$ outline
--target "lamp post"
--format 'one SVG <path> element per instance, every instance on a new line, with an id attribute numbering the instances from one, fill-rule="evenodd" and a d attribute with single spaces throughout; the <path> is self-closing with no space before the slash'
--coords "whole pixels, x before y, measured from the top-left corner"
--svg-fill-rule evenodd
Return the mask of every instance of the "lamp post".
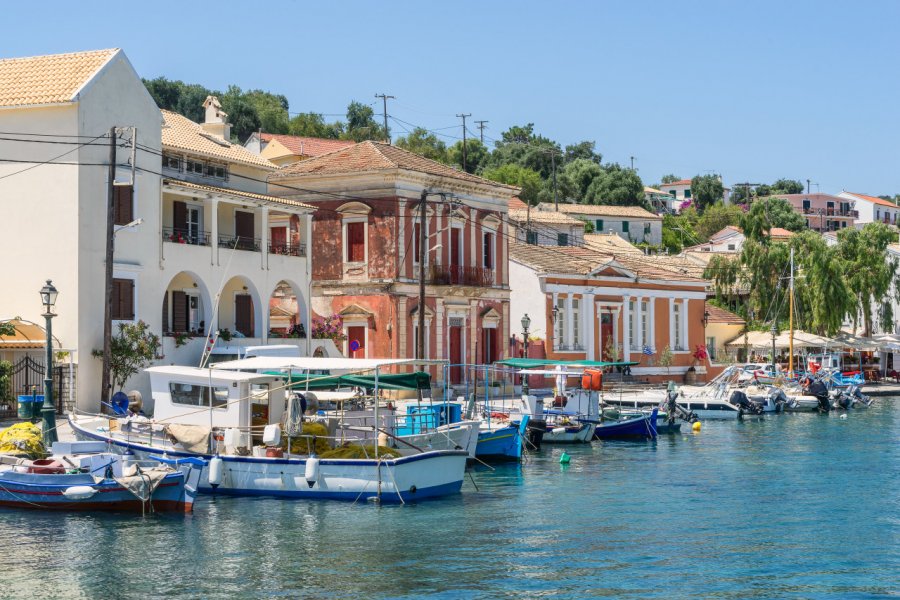
<path id="1" fill-rule="evenodd" d="M 56 431 L 55 410 L 53 399 L 53 382 L 52 378 L 53 358 L 52 331 L 52 319 L 55 315 L 52 311 L 58 295 L 58 291 L 52 284 L 51 280 L 47 279 L 45 286 L 39 291 L 45 310 L 44 316 L 46 321 L 46 358 L 44 388 L 44 402 L 41 410 L 42 418 L 42 437 L 45 448 L 49 449 L 58 439 Z"/>
<path id="2" fill-rule="evenodd" d="M 526 312 L 526 314 L 521 318 L 521 323 L 523 331 L 523 358 L 528 358 L 528 331 L 531 321 Z M 527 397 L 529 390 L 527 376 L 523 372 L 522 379 L 522 394 Z"/>
<path id="3" fill-rule="evenodd" d="M 771 326 L 770 332 L 772 337 L 772 356 L 773 374 L 773 378 L 776 370 L 775 366 L 776 348 L 776 338 L 778 334 L 778 330 L 774 321 Z"/>
<path id="4" fill-rule="evenodd" d="M 705 345 L 707 341 L 706 331 L 709 320 L 710 315 L 709 311 L 705 309 L 701 321 L 704 331 L 703 341 Z M 708 347 L 707 348 L 707 352 L 708 356 L 712 359 L 713 358 Z M 713 347 L 713 353 L 715 350 Z"/>

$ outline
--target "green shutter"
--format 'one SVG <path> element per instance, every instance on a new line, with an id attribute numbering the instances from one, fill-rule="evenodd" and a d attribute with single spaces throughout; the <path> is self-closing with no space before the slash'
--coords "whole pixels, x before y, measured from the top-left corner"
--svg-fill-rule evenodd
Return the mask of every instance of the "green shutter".
<path id="1" fill-rule="evenodd" d="M 627 221 L 623 221 L 622 225 L 622 229 L 623 233 L 629 233 L 629 222 Z"/>
<path id="2" fill-rule="evenodd" d="M 602 219 L 597 219 L 595 222 L 595 229 L 598 233 L 603 231 L 604 227 L 604 223 Z"/>

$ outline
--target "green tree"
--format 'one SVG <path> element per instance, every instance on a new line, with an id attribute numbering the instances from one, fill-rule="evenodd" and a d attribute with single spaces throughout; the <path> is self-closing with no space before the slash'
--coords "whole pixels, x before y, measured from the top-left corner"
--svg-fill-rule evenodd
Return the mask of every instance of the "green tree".
<path id="1" fill-rule="evenodd" d="M 740 225 L 741 219 L 744 213 L 740 207 L 733 205 L 725 205 L 722 201 L 707 207 L 707 208 L 697 222 L 696 233 L 701 242 L 707 241 L 716 233 L 730 225 Z"/>
<path id="2" fill-rule="evenodd" d="M 845 316 L 853 311 L 857 301 L 848 286 L 845 274 L 845 264 L 840 255 L 837 247 L 827 245 L 822 236 L 814 232 L 808 230 L 791 237 L 790 246 L 794 250 L 795 262 L 795 282 L 796 328 L 828 336 L 836 335 L 840 331 Z"/>
<path id="3" fill-rule="evenodd" d="M 605 175 L 604 169 L 594 161 L 584 158 L 577 158 L 567 163 L 558 174 L 558 192 L 561 199 L 573 202 L 583 202 L 587 195 L 587 191 L 594 180 Z"/>
<path id="4" fill-rule="evenodd" d="M 850 228 L 842 229 L 838 234 L 838 253 L 844 262 L 844 277 L 850 290 L 856 299 L 856 309 L 850 314 L 856 326 L 862 321 L 864 335 L 869 335 L 873 330 L 873 307 L 878 307 L 881 318 L 881 328 L 891 331 L 893 319 L 891 302 L 888 293 L 897 275 L 898 262 L 887 254 L 887 247 L 896 237 L 896 232 L 892 227 L 880 222 L 867 223 L 862 229 Z"/>
<path id="5" fill-rule="evenodd" d="M 701 214 L 708 207 L 723 199 L 724 195 L 724 188 L 720 176 L 716 175 L 698 175 L 691 179 L 691 187 L 692 203 Z"/>
<path id="6" fill-rule="evenodd" d="M 152 80 L 142 80 L 156 103 L 162 109 L 178 113 L 195 122 L 203 122 L 205 117 L 203 103 L 207 96 L 219 94 L 199 84 L 187 84 L 179 80 L 169 80 L 164 77 L 159 77 Z"/>
<path id="7" fill-rule="evenodd" d="M 446 144 L 442 141 L 438 139 L 436 135 L 421 127 L 415 129 L 406 136 L 396 140 L 395 144 L 396 146 L 410 151 L 432 160 L 446 163 L 449 159 Z"/>
<path id="8" fill-rule="evenodd" d="M 228 115 L 228 121 L 231 125 L 231 134 L 232 140 L 244 140 L 260 129 L 261 123 L 255 107 L 245 96 L 239 87 L 231 85 L 224 94 L 219 97 L 223 109 Z"/>
<path id="9" fill-rule="evenodd" d="M 325 121 L 323 115 L 315 113 L 301 113 L 292 118 L 289 122 L 288 127 L 288 133 L 297 136 L 336 139 L 340 138 L 344 130 L 344 124 L 339 121 L 330 124 Z"/>
<path id="10" fill-rule="evenodd" d="M 151 332 L 148 324 L 142 320 L 134 323 L 119 323 L 119 334 L 112 337 L 110 348 L 110 368 L 113 387 L 119 390 L 123 388 L 128 379 L 151 364 L 153 360 L 160 358 L 159 353 L 161 346 L 160 337 Z M 98 358 L 102 358 L 103 354 L 102 350 L 93 350 L 92 355 Z"/>
<path id="11" fill-rule="evenodd" d="M 542 182 L 539 174 L 529 169 L 513 164 L 509 164 L 498 167 L 485 169 L 482 176 L 488 179 L 509 185 L 520 187 L 521 191 L 518 196 L 522 201 L 534 205 L 537 201 L 537 195 L 541 188 Z"/>
<path id="12" fill-rule="evenodd" d="M 250 90 L 244 94 L 245 99 L 252 105 L 259 119 L 261 128 L 264 132 L 278 134 L 285 134 L 289 132 L 289 105 L 286 97 L 259 90 Z"/>
<path id="13" fill-rule="evenodd" d="M 523 126 L 514 126 L 501 134 L 501 140 L 495 141 L 495 150 L 491 152 L 484 168 L 499 167 L 508 164 L 515 164 L 529 169 L 539 173 L 542 179 L 547 180 L 552 177 L 554 164 L 558 171 L 562 166 L 563 154 L 559 144 L 543 136 L 537 135 L 533 131 L 534 125 L 530 123 Z"/>
<path id="14" fill-rule="evenodd" d="M 483 170 L 488 159 L 489 155 L 488 149 L 477 139 L 466 139 L 466 172 L 473 174 L 478 173 Z M 462 152 L 463 144 L 461 140 L 451 146 L 448 150 L 448 159 L 450 164 L 455 165 L 462 169 Z"/>
<path id="15" fill-rule="evenodd" d="M 661 184 L 673 183 L 681 180 L 681 177 L 673 174 L 665 174 L 661 179 Z"/>
<path id="16" fill-rule="evenodd" d="M 341 137 L 344 139 L 352 140 L 358 142 L 369 140 L 384 141 L 387 137 L 384 128 L 375 121 L 373 109 L 369 106 L 353 100 L 348 106 L 346 128 Z"/>
<path id="17" fill-rule="evenodd" d="M 804 185 L 798 180 L 783 179 L 783 178 L 774 182 L 770 187 L 770 194 L 799 194 L 805 191 Z"/>
<path id="18" fill-rule="evenodd" d="M 566 164 L 576 160 L 586 160 L 595 164 L 600 165 L 602 160 L 602 155 L 595 151 L 595 141 L 583 141 L 576 144 L 566 146 L 563 159 Z"/>
<path id="19" fill-rule="evenodd" d="M 763 236 L 767 236 L 769 231 L 773 227 L 778 227 L 796 232 L 806 229 L 806 219 L 796 211 L 788 201 L 782 198 L 768 197 L 753 202 L 749 210 L 742 219 L 742 226 L 747 237 L 752 236 L 759 240 Z"/>
<path id="20" fill-rule="evenodd" d="M 629 205 L 636 206 L 643 205 L 645 201 L 642 181 L 635 171 L 623 168 L 616 163 L 605 165 L 603 175 L 594 179 L 587 188 L 582 202 L 591 204 L 614 205 Z"/>
<path id="21" fill-rule="evenodd" d="M 679 215 L 666 214 L 663 218 L 662 231 L 662 244 L 669 254 L 677 254 L 681 252 L 684 247 L 694 245 L 700 243 L 695 228 L 699 220 L 699 216 L 693 206 L 682 211 Z"/>

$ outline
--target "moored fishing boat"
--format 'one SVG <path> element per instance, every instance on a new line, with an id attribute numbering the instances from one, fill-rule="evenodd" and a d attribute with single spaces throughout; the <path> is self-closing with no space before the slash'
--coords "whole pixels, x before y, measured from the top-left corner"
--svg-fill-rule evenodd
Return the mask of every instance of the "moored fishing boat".
<path id="1" fill-rule="evenodd" d="M 183 464 L 180 470 L 154 460 L 128 461 L 120 454 L 104 452 L 105 444 L 93 442 L 56 443 L 49 458 L 33 460 L 9 455 L 0 455 L 0 506 L 49 510 L 82 511 L 191 512 L 202 467 L 195 461 Z"/>
<path id="2" fill-rule="evenodd" d="M 407 447 L 389 448 L 378 444 L 368 445 L 357 438 L 341 438 L 334 417 L 305 423 L 295 401 L 286 402 L 284 378 L 256 373 L 186 367 L 155 367 L 148 369 L 155 406 L 154 420 L 134 416 L 112 419 L 104 416 L 70 415 L 69 422 L 79 439 L 103 440 L 119 452 L 130 451 L 140 457 L 165 454 L 169 457 L 201 456 L 211 462 L 200 481 L 200 491 L 206 493 L 345 500 L 376 499 L 386 502 L 404 502 L 460 492 L 468 455 L 465 450 L 430 450 Z M 325 359 L 282 357 L 259 357 L 241 361 L 241 368 L 319 371 L 325 369 L 374 370 L 377 378 L 380 368 L 414 361 L 383 359 Z M 375 403 L 373 430 L 383 434 L 381 415 Z"/>

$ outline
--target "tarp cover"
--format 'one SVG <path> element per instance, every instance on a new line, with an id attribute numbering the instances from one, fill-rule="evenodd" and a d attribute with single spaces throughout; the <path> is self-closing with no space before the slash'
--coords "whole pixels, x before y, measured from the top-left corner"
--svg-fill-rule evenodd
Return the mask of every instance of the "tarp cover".
<path id="1" fill-rule="evenodd" d="M 298 391 L 308 390 L 327 390 L 351 386 L 362 387 L 368 390 L 375 389 L 375 377 L 371 375 L 336 375 L 330 376 L 311 374 L 292 374 L 291 383 L 295 384 L 294 389 Z M 417 389 L 430 389 L 431 381 L 430 375 L 426 371 L 401 374 L 386 374 L 378 376 L 378 388 L 386 390 L 398 390 L 413 391 Z M 278 372 L 267 372 L 267 374 L 284 375 Z"/>
<path id="2" fill-rule="evenodd" d="M 166 431 L 173 439 L 182 444 L 183 448 L 191 452 L 202 453 L 206 453 L 209 448 L 209 443 L 210 429 L 206 427 L 194 425 L 176 424 L 170 424 L 166 426 Z"/>

